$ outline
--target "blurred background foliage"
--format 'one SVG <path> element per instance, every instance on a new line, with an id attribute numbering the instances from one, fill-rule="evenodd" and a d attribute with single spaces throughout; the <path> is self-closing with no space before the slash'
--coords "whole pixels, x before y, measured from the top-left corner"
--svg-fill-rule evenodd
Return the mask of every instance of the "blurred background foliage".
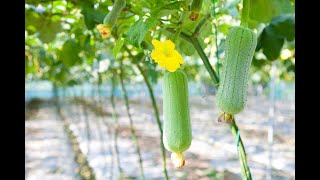
<path id="1" fill-rule="evenodd" d="M 180 28 L 179 19 L 181 13 L 190 10 L 184 5 L 185 1 L 147 0 L 127 0 L 127 5 L 121 14 L 113 31 L 113 36 L 104 41 L 95 27 L 102 22 L 106 15 L 111 9 L 113 2 L 109 0 L 72 0 L 68 1 L 58 0 L 27 0 L 25 6 L 25 71 L 27 80 L 48 80 L 56 83 L 60 86 L 71 86 L 85 82 L 95 82 L 99 79 L 104 82 L 109 80 L 108 70 L 113 67 L 119 67 L 119 61 L 123 62 L 127 78 L 134 82 L 142 80 L 134 75 L 138 72 L 133 65 L 132 55 L 143 54 L 148 57 L 142 62 L 152 83 L 154 83 L 165 73 L 157 64 L 153 63 L 149 56 L 152 49 L 151 41 L 155 38 L 165 39 L 172 38 L 172 34 L 167 30 Z M 266 86 L 270 79 L 269 73 L 272 63 L 277 61 L 277 77 L 286 81 L 294 81 L 295 75 L 295 21 L 294 8 L 295 2 L 291 0 L 250 0 L 251 9 L 250 14 L 249 27 L 255 30 L 258 35 L 258 43 L 252 64 L 250 83 Z M 224 49 L 224 39 L 230 28 L 240 24 L 242 4 L 240 0 L 204 0 L 199 19 L 192 22 L 188 17 L 182 25 L 182 32 L 191 36 L 198 24 L 204 19 L 204 24 L 197 36 L 201 45 L 215 69 L 223 67 Z M 211 83 L 209 76 L 205 69 L 201 60 L 192 45 L 184 39 L 180 38 L 176 42 L 177 49 L 185 58 L 185 63 L 182 67 L 187 74 L 190 80 L 194 80 L 209 84 Z"/>

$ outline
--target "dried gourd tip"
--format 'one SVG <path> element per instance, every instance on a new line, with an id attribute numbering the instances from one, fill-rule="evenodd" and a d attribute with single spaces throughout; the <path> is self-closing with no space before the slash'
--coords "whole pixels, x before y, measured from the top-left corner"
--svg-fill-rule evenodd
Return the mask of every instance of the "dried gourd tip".
<path id="1" fill-rule="evenodd" d="M 171 158 L 172 162 L 176 168 L 180 168 L 184 166 L 185 165 L 185 161 L 184 157 L 182 153 L 174 153 L 174 151 L 171 155 Z"/>
<path id="2" fill-rule="evenodd" d="M 200 14 L 198 13 L 200 12 L 191 12 L 189 18 L 190 20 L 195 21 L 198 19 Z"/>
<path id="3" fill-rule="evenodd" d="M 218 117 L 218 122 L 221 122 L 229 124 L 233 119 L 234 116 L 231 114 L 226 113 L 222 111 L 220 111 Z"/>

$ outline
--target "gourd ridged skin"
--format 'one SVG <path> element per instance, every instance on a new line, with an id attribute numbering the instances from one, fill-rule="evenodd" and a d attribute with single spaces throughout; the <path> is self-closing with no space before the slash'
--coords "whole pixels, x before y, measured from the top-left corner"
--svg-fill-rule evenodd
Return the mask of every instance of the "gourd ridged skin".
<path id="1" fill-rule="evenodd" d="M 123 9 L 126 5 L 126 0 L 116 0 L 113 5 L 113 6 L 112 10 L 108 13 L 104 20 L 104 24 L 107 25 L 112 28 L 115 24 L 117 20 L 119 15 Z"/>
<path id="2" fill-rule="evenodd" d="M 223 66 L 221 81 L 217 94 L 217 98 L 216 104 L 222 111 L 232 115 L 236 114 L 243 110 L 245 106 L 247 98 L 247 86 L 248 82 L 249 70 L 252 60 L 257 43 L 257 38 L 255 33 L 251 29 L 243 27 L 233 27 L 228 33 L 226 38 L 225 49 L 225 58 Z"/>
<path id="3" fill-rule="evenodd" d="M 163 142 L 166 149 L 172 152 L 180 153 L 186 150 L 190 147 L 192 139 L 192 134 L 190 120 L 189 110 L 188 87 L 187 77 L 184 72 L 178 70 L 174 72 L 169 72 L 165 75 L 163 85 L 163 114 L 164 118 L 163 129 Z"/>

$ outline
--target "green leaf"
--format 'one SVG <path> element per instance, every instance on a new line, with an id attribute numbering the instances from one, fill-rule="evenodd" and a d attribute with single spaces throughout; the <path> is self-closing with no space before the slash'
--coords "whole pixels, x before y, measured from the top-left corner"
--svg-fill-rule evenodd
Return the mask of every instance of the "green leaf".
<path id="1" fill-rule="evenodd" d="M 295 36 L 295 18 L 294 14 L 283 14 L 273 18 L 270 24 L 270 25 L 277 33 L 278 34 L 284 37 L 289 41 L 290 41 L 294 40 Z"/>
<path id="2" fill-rule="evenodd" d="M 81 14 L 82 13 L 84 17 L 84 21 L 86 26 L 89 30 L 93 30 L 91 29 L 95 28 L 96 24 L 101 23 L 102 23 L 105 16 L 108 12 L 108 10 L 106 6 L 102 4 L 98 6 L 100 7 L 96 9 L 95 10 L 93 2 L 89 0 L 83 0 L 85 1 L 80 1 L 82 8 Z M 103 12 L 102 10 L 103 8 Z"/>
<path id="3" fill-rule="evenodd" d="M 266 59 L 258 59 L 254 57 L 252 61 L 252 66 L 254 66 L 258 68 L 259 69 L 260 69 L 264 66 L 268 64 L 270 65 L 270 61 L 269 61 Z"/>
<path id="4" fill-rule="evenodd" d="M 286 39 L 290 41 L 294 40 L 295 34 L 295 24 L 294 15 L 292 14 L 283 14 L 273 18 L 270 24 L 266 27 L 265 27 L 263 31 L 259 37 L 257 46 L 256 50 L 263 49 L 263 52 L 269 60 L 274 60 L 278 58 L 279 56 L 285 40 Z"/>
<path id="5" fill-rule="evenodd" d="M 205 38 L 213 34 L 213 30 L 212 32 L 213 27 L 211 26 L 213 26 L 211 22 L 208 20 L 203 26 L 200 31 L 199 38 Z"/>
<path id="6" fill-rule="evenodd" d="M 25 29 L 31 34 L 38 32 L 39 32 L 39 38 L 43 43 L 47 43 L 53 41 L 55 38 L 57 33 L 62 31 L 62 28 L 60 22 L 55 22 L 50 19 L 51 18 L 46 18 L 44 15 L 40 16 L 39 13 L 36 12 L 30 9 L 26 10 L 25 11 Z"/>
<path id="7" fill-rule="evenodd" d="M 25 57 L 25 75 L 29 74 L 28 73 L 28 59 L 26 55 Z"/>
<path id="8" fill-rule="evenodd" d="M 91 55 L 91 56 L 85 58 L 86 60 L 86 62 L 88 65 L 92 65 L 94 61 L 94 56 Z"/>
<path id="9" fill-rule="evenodd" d="M 116 42 L 116 43 L 113 49 L 113 54 L 116 59 L 116 57 L 119 51 L 123 45 L 124 43 L 124 39 L 123 38 L 119 38 Z"/>
<path id="10" fill-rule="evenodd" d="M 84 21 L 87 28 L 87 29 L 92 30 L 95 26 L 96 23 L 95 22 L 94 9 L 92 8 L 86 7 L 88 8 L 84 8 L 82 11 L 82 12 L 84 16 Z"/>
<path id="11" fill-rule="evenodd" d="M 77 81 L 76 81 L 72 79 L 73 80 L 69 80 L 67 84 L 69 86 L 73 86 L 78 85 Z"/>
<path id="12" fill-rule="evenodd" d="M 52 54 L 47 54 L 45 60 L 45 64 L 48 66 L 52 66 L 55 62 L 55 60 Z"/>
<path id="13" fill-rule="evenodd" d="M 280 53 L 281 50 L 284 43 L 284 37 L 277 35 L 274 31 L 270 26 L 267 26 L 263 31 L 259 39 L 258 46 L 262 48 L 263 50 L 263 52 L 267 58 L 267 59 L 271 60 L 275 60 L 279 57 Z"/>
<path id="14" fill-rule="evenodd" d="M 42 62 L 45 60 L 46 56 L 46 52 L 44 48 L 42 47 L 40 47 L 39 52 L 39 61 Z"/>
<path id="15" fill-rule="evenodd" d="M 88 58 L 94 58 L 95 54 L 95 48 L 94 43 L 92 46 L 91 39 L 91 35 L 88 34 L 85 38 L 82 44 L 80 43 L 79 42 L 82 51 L 83 51 L 87 59 Z"/>
<path id="16" fill-rule="evenodd" d="M 270 22 L 270 21 L 274 16 L 285 13 L 294 13 L 294 7 L 291 5 L 290 0 L 250 0 L 250 11 L 249 15 L 250 19 L 265 23 Z"/>
<path id="17" fill-rule="evenodd" d="M 71 67 L 77 64 L 81 63 L 81 59 L 78 54 L 79 54 L 80 50 L 76 43 L 75 44 L 74 40 L 67 40 L 63 45 L 62 50 L 59 54 L 59 58 L 63 63 L 66 67 Z"/>
<path id="18" fill-rule="evenodd" d="M 192 44 L 183 39 L 179 39 L 179 41 L 177 41 L 177 50 L 187 56 L 191 56 L 195 53 L 195 49 Z"/>
<path id="19" fill-rule="evenodd" d="M 149 30 L 149 29 L 154 27 L 157 23 L 157 19 L 153 17 L 151 17 L 145 20 L 141 19 L 137 21 L 131 26 L 130 27 L 126 33 L 126 40 L 131 44 L 138 48 L 140 48 L 140 44 Z"/>
<path id="20" fill-rule="evenodd" d="M 61 71 L 56 74 L 56 79 L 60 82 L 64 82 L 66 78 L 67 72 L 62 68 L 59 70 Z"/>
<path id="21" fill-rule="evenodd" d="M 174 1 L 171 3 L 167 3 L 169 4 L 163 3 L 157 5 L 159 6 L 154 7 L 151 12 L 151 15 L 157 17 L 167 16 L 174 13 L 178 11 L 182 4 L 181 1 Z"/>

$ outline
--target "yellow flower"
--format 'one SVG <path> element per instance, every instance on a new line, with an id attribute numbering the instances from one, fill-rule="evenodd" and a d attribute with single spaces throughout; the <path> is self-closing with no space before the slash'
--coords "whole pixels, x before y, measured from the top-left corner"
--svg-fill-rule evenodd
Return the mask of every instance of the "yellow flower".
<path id="1" fill-rule="evenodd" d="M 98 26 L 97 24 L 97 28 L 99 32 L 100 32 L 103 39 L 105 39 L 109 37 L 111 33 L 111 28 L 108 26 L 103 24 L 99 24 Z"/>
<path id="2" fill-rule="evenodd" d="M 179 68 L 180 68 L 180 64 L 183 64 L 184 62 L 183 58 L 182 57 L 176 49 L 175 51 L 175 44 L 170 40 L 166 40 L 165 42 L 161 42 L 155 39 L 151 41 L 153 42 L 152 43 L 155 48 L 153 52 L 152 51 L 151 56 L 160 66 L 161 67 L 166 68 L 168 71 L 173 72 Z"/>

